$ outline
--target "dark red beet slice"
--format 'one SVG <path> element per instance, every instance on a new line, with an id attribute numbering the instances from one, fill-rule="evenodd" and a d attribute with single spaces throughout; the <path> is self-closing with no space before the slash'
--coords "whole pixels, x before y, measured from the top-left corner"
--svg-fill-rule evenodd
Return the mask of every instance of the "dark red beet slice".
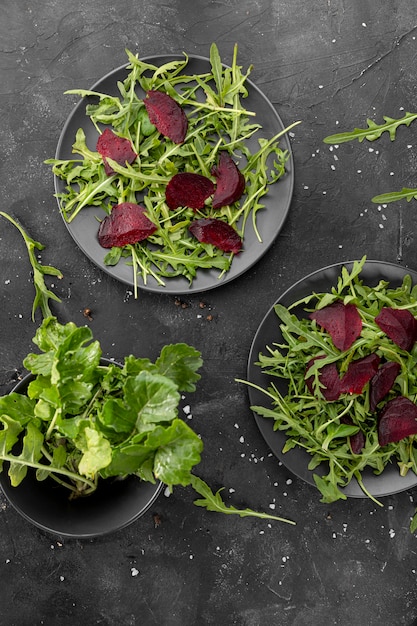
<path id="1" fill-rule="evenodd" d="M 341 393 L 357 394 L 361 394 L 365 386 L 373 377 L 377 372 L 380 360 L 379 356 L 375 354 L 371 354 L 371 355 L 355 360 L 350 363 L 346 372 L 340 381 Z"/>
<path id="2" fill-rule="evenodd" d="M 226 252 L 232 252 L 236 254 L 242 249 L 242 240 L 238 233 L 228 224 L 221 220 L 213 218 L 202 218 L 192 222 L 189 229 L 193 236 L 201 242 L 211 244 Z"/>
<path id="3" fill-rule="evenodd" d="M 327 364 L 320 368 L 319 377 L 319 381 L 324 386 L 319 388 L 324 398 L 328 401 L 337 401 L 340 395 L 340 380 L 338 371 L 335 363 Z M 315 396 L 314 381 L 314 374 L 306 379 L 306 384 L 310 392 Z M 312 366 L 315 360 L 324 357 L 315 357 L 308 362 L 306 372 Z"/>
<path id="4" fill-rule="evenodd" d="M 200 174 L 186 172 L 184 173 L 178 173 L 173 176 L 166 187 L 166 202 L 170 209 L 174 210 L 180 207 L 187 207 L 195 210 L 204 208 L 206 199 L 214 194 L 215 186 L 210 179 Z"/>
<path id="5" fill-rule="evenodd" d="M 106 157 L 110 158 L 115 161 L 120 165 L 125 166 L 126 162 L 131 163 L 136 159 L 137 155 L 132 148 L 131 142 L 127 139 L 121 138 L 108 128 L 106 128 L 100 136 L 99 136 L 96 147 L 103 159 L 106 174 L 109 176 L 115 173 L 114 171 L 108 163 Z"/>
<path id="6" fill-rule="evenodd" d="M 349 436 L 349 443 L 351 450 L 353 454 L 360 454 L 365 445 L 365 436 L 362 430 L 360 428 L 357 433 Z M 354 425 L 353 420 L 347 416 L 343 416 L 341 419 L 342 423 L 350 425 Z"/>
<path id="7" fill-rule="evenodd" d="M 393 442 L 397 442 L 406 437 L 412 435 L 417 434 L 417 406 L 407 398 L 403 396 L 397 396 L 384 405 L 378 420 L 378 440 L 381 447 Z"/>
<path id="8" fill-rule="evenodd" d="M 144 102 L 150 121 L 157 129 L 161 134 L 170 139 L 175 143 L 179 144 L 184 141 L 188 128 L 188 120 L 184 111 L 178 103 L 170 96 L 166 93 L 154 90 L 151 90 L 147 92 Z"/>
<path id="9" fill-rule="evenodd" d="M 407 310 L 394 309 L 390 307 L 383 307 L 375 321 L 384 333 L 397 345 L 403 350 L 410 351 L 416 340 L 417 334 L 417 322 L 413 315 Z"/>
<path id="10" fill-rule="evenodd" d="M 213 199 L 213 208 L 220 208 L 227 205 L 230 205 L 239 200 L 243 193 L 245 188 L 245 179 L 233 160 L 227 152 L 221 151 L 219 158 L 218 165 L 212 168 L 212 173 L 216 180 L 216 188 Z"/>
<path id="11" fill-rule="evenodd" d="M 342 301 L 337 301 L 319 310 L 312 312 L 309 316 L 309 318 L 316 321 L 320 327 L 324 328 L 330 335 L 335 346 L 342 351 L 348 350 L 360 334 L 362 329 L 362 322 L 356 306 L 352 304 L 345 305 Z"/>
<path id="12" fill-rule="evenodd" d="M 400 364 L 395 362 L 387 362 L 380 366 L 377 372 L 371 380 L 370 385 L 370 410 L 374 411 L 379 403 L 389 392 L 391 390 L 395 380 L 398 375 L 401 368 Z"/>
<path id="13" fill-rule="evenodd" d="M 157 228 L 148 218 L 145 214 L 145 207 L 132 203 L 122 203 L 113 207 L 110 214 L 104 218 L 99 227 L 98 237 L 100 245 L 105 248 L 117 247 L 121 247 L 128 244 L 133 244 L 143 240 L 155 232 Z"/>

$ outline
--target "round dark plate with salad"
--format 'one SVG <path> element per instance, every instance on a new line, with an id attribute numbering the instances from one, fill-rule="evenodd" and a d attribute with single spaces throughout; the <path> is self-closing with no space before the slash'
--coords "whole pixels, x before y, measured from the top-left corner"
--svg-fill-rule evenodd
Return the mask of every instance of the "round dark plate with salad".
<path id="1" fill-rule="evenodd" d="M 172 294 L 201 292 L 215 288 L 233 280 L 253 266 L 267 251 L 273 243 L 281 229 L 288 213 L 293 192 L 294 170 L 289 139 L 285 133 L 279 140 L 279 145 L 282 150 L 287 151 L 286 172 L 278 181 L 270 185 L 268 192 L 261 200 L 265 207 L 256 214 L 256 225 L 262 241 L 259 241 L 250 219 L 246 226 L 242 251 L 233 258 L 230 269 L 222 274 L 218 269 L 198 269 L 191 283 L 182 274 L 164 279 L 165 285 L 161 285 L 151 276 L 145 283 L 139 277 L 138 287 L 149 291 Z M 122 259 L 115 265 L 106 265 L 103 260 L 108 251 L 100 246 L 97 238 L 98 220 L 103 218 L 105 214 L 99 207 L 87 206 L 69 223 L 65 222 L 70 234 L 80 249 L 95 265 L 114 278 L 128 285 L 133 285 L 133 273 L 132 266 L 126 263 L 126 259 Z M 258 133 L 246 140 L 248 148 L 252 151 L 252 145 L 259 149 L 256 136 L 271 138 L 285 129 L 281 119 L 271 102 L 254 83 L 247 79 L 248 96 L 241 102 L 247 110 L 256 113 L 254 121 L 263 127 Z M 98 99 L 92 96 L 86 96 L 75 107 L 67 119 L 58 142 L 55 159 L 74 159 L 72 148 L 78 128 L 82 128 L 85 132 L 87 146 L 94 152 L 98 136 L 98 132 L 86 113 L 86 105 Z M 91 91 L 99 92 L 115 96 L 120 96 L 117 84 L 125 80 L 128 75 L 128 66 L 124 65 L 112 71 L 103 77 L 91 87 Z M 189 75 L 200 74 L 210 71 L 210 59 L 198 56 L 189 56 L 185 73 Z M 174 60 L 185 59 L 179 55 L 161 55 L 140 59 L 145 62 L 160 66 Z M 65 191 L 66 182 L 55 175 L 55 190 L 58 195 Z"/>
<path id="2" fill-rule="evenodd" d="M 260 389 L 266 390 L 272 382 L 283 396 L 288 388 L 285 380 L 265 373 L 257 363 L 260 354 L 266 354 L 266 347 L 284 342 L 280 328 L 280 321 L 273 308 L 278 304 L 288 307 L 313 293 L 328 293 L 336 283 L 343 267 L 351 270 L 353 262 L 346 262 L 331 265 L 313 272 L 297 282 L 282 294 L 265 315 L 254 337 L 249 354 L 247 373 L 248 382 L 261 388 L 248 387 L 250 406 L 260 406 L 272 408 L 272 403 Z M 321 476 L 328 472 L 327 463 L 322 463 L 312 472 L 308 467 L 312 457 L 307 451 L 297 446 L 283 453 L 283 448 L 287 440 L 286 434 L 282 431 L 274 429 L 274 420 L 266 418 L 254 412 L 254 417 L 261 433 L 274 455 L 294 474 L 311 485 L 315 485 L 313 474 Z M 404 491 L 417 485 L 417 475 L 411 470 L 404 476 L 400 475 L 398 467 L 395 463 L 389 463 L 381 474 L 377 475 L 368 467 L 362 471 L 363 484 L 371 495 L 376 498 Z M 397 288 L 402 284 L 404 276 L 410 275 L 413 285 L 417 284 L 417 272 L 389 263 L 372 260 L 367 260 L 359 276 L 365 286 L 375 287 L 381 280 L 389 282 L 389 287 Z M 348 484 L 340 489 L 347 497 L 367 497 L 354 477 Z M 307 316 L 303 306 L 298 306 L 291 310 L 299 319 Z"/>

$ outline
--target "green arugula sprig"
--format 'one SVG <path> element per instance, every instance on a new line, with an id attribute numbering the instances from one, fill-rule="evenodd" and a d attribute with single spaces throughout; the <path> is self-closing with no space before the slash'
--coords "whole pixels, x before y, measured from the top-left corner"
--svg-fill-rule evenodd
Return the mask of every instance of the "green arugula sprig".
<path id="1" fill-rule="evenodd" d="M 246 109 L 242 104 L 248 93 L 246 82 L 253 67 L 244 72 L 237 62 L 237 46 L 234 47 L 232 66 L 223 66 L 216 44 L 212 44 L 210 51 L 210 71 L 203 74 L 187 74 L 188 56 L 157 66 L 143 61 L 126 49 L 129 71 L 125 80 L 118 83 L 119 97 L 82 89 L 73 89 L 65 92 L 87 98 L 86 113 L 99 134 L 105 125 L 131 142 L 139 158 L 123 167 L 109 160 L 115 174 L 107 178 L 101 156 L 87 146 L 84 130 L 80 128 L 76 134 L 72 152 L 81 158 L 47 160 L 56 176 L 65 182 L 65 190 L 57 194 L 64 219 L 70 224 L 85 207 L 96 207 L 109 214 L 113 205 L 123 202 L 144 202 L 150 219 L 159 228 L 147 241 L 102 255 L 105 264 L 114 265 L 122 259 L 129 259 L 134 271 L 135 297 L 138 283 L 136 272 L 144 284 L 153 279 L 163 287 L 166 279 L 182 275 L 192 284 L 198 269 L 219 269 L 219 277 L 229 270 L 234 256 L 212 245 L 198 242 L 188 231 L 191 220 L 197 217 L 215 217 L 230 223 L 244 239 L 247 221 L 251 219 L 256 235 L 261 243 L 261 237 L 256 225 L 258 212 L 265 207 L 262 200 L 271 185 L 279 181 L 285 174 L 289 153 L 279 147 L 279 138 L 299 122 L 268 139 L 258 136 L 263 129 L 254 119 L 255 113 Z M 226 150 L 237 161 L 246 181 L 246 193 L 240 202 L 214 211 L 209 204 L 196 215 L 192 210 L 170 211 L 164 201 L 166 185 L 176 172 L 188 171 L 209 176 L 221 150 Z M 184 142 L 178 145 L 161 136 L 150 122 L 143 102 L 144 94 L 151 89 L 165 91 L 183 107 L 188 116 L 188 132 Z M 254 148 L 248 149 L 248 140 L 253 137 Z"/>
<path id="2" fill-rule="evenodd" d="M 401 118 L 396 119 L 386 116 L 383 117 L 384 123 L 379 125 L 370 119 L 366 119 L 368 128 L 356 128 L 352 131 L 348 131 L 327 136 L 322 141 L 327 144 L 339 144 L 354 140 L 361 142 L 365 140 L 370 141 L 374 141 L 380 138 L 385 131 L 389 134 L 391 141 L 395 141 L 398 128 L 403 125 L 409 127 L 413 121 L 417 119 L 417 113 L 406 112 Z M 409 202 L 413 199 L 417 199 L 417 188 L 403 188 L 399 191 L 389 192 L 374 196 L 371 201 L 377 204 L 386 204 L 403 200 Z"/>
<path id="3" fill-rule="evenodd" d="M 43 317 L 51 316 L 51 311 L 49 305 L 49 300 L 60 302 L 60 298 L 47 287 L 45 281 L 45 275 L 54 276 L 60 279 L 63 277 L 61 271 L 54 267 L 47 265 L 42 265 L 36 258 L 35 249 L 40 251 L 44 249 L 44 245 L 36 241 L 30 237 L 18 222 L 5 212 L 0 211 L 0 215 L 13 224 L 18 230 L 22 236 L 26 246 L 30 263 L 33 271 L 33 279 L 35 291 L 35 295 L 32 308 L 32 319 L 34 322 L 36 310 L 40 308 Z"/>
<path id="4" fill-rule="evenodd" d="M 369 411 L 369 385 L 361 395 L 343 394 L 337 401 L 327 402 L 319 392 L 320 384 L 318 378 L 319 366 L 336 362 L 339 372 L 344 373 L 351 361 L 373 353 L 400 364 L 402 368 L 386 401 L 399 394 L 416 401 L 417 397 L 417 346 L 408 352 L 401 349 L 386 337 L 374 320 L 383 306 L 407 309 L 417 316 L 417 286 L 413 286 L 410 276 L 405 276 L 401 285 L 394 289 L 383 279 L 374 287 L 364 286 L 360 273 L 366 258 L 360 260 L 354 263 L 351 273 L 344 267 L 335 286 L 329 292 L 312 294 L 294 303 L 287 308 L 280 304 L 274 305 L 282 338 L 279 343 L 266 347 L 266 352 L 259 355 L 258 365 L 264 373 L 281 381 L 278 385 L 273 382 L 265 389 L 247 381 L 241 381 L 256 388 L 269 398 L 271 406 L 251 406 L 252 410 L 266 418 L 274 420 L 274 428 L 286 433 L 286 442 L 283 448 L 284 453 L 296 447 L 303 448 L 311 457 L 308 467 L 313 472 L 320 465 L 328 468 L 327 474 L 320 476 L 314 472 L 313 477 L 322 497 L 321 502 L 332 502 L 347 497 L 341 489 L 356 479 L 365 494 L 380 504 L 366 489 L 362 477 L 363 469 L 370 468 L 376 474 L 381 474 L 387 465 L 393 463 L 398 465 L 402 477 L 410 470 L 417 474 L 417 453 L 414 436 L 382 447 L 378 443 L 376 414 Z M 335 348 L 329 334 L 306 316 L 307 312 L 326 306 L 337 300 L 355 304 L 361 317 L 363 326 L 361 334 L 347 351 L 341 352 Z M 349 443 L 349 436 L 357 433 L 360 427 L 365 436 L 365 444 L 360 454 L 352 454 Z M 305 381 L 308 369 L 308 376 L 315 376 L 317 394 L 308 393 Z M 343 423 L 344 415 L 352 419 L 352 424 Z M 307 367 L 313 358 L 319 356 L 312 366 Z"/>
<path id="5" fill-rule="evenodd" d="M 210 511 L 231 515 L 237 515 L 240 517 L 255 517 L 263 519 L 273 520 L 295 525 L 294 521 L 267 513 L 259 512 L 249 509 L 238 509 L 231 505 L 226 505 L 222 499 L 220 493 L 224 488 L 219 489 L 215 494 L 211 489 L 202 479 L 192 474 L 191 479 L 191 485 L 193 489 L 203 497 L 194 501 L 194 505 L 203 507 Z"/>

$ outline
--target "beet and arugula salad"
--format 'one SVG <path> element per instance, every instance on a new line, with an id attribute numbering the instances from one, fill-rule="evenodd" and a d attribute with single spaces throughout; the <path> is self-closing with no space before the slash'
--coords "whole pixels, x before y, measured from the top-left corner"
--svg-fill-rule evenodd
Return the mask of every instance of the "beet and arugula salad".
<path id="1" fill-rule="evenodd" d="M 354 262 L 350 271 L 344 265 L 336 283 L 328 292 L 312 293 L 288 306 L 276 302 L 273 309 L 277 319 L 277 342 L 266 346 L 257 356 L 255 366 L 268 376 L 270 383 L 264 388 L 248 383 L 269 398 L 268 406 L 251 406 L 255 414 L 274 421 L 274 430 L 286 433 L 283 454 L 295 448 L 303 448 L 311 457 L 308 467 L 321 494 L 323 503 L 347 498 L 342 489 L 355 478 L 365 495 L 377 501 L 363 484 L 363 471 L 370 471 L 379 476 L 387 466 L 396 465 L 402 478 L 409 472 L 417 473 L 417 287 L 406 274 L 400 285 L 395 287 L 383 279 L 372 287 L 365 285 L 360 275 L 367 260 L 364 256 L 360 261 Z M 322 476 L 313 471 L 324 463 L 328 468 Z"/>
<path id="2" fill-rule="evenodd" d="M 223 65 L 216 44 L 211 44 L 208 73 L 188 74 L 188 56 L 157 65 L 143 61 L 129 51 L 125 80 L 117 82 L 118 96 L 92 90 L 76 89 L 65 92 L 82 96 L 86 102 L 87 122 L 93 125 L 98 137 L 95 145 L 88 145 L 85 128 L 78 128 L 72 145 L 73 159 L 56 158 L 47 160 L 57 178 L 65 183 L 64 190 L 56 193 L 62 214 L 67 224 L 71 224 L 84 208 L 96 207 L 96 236 L 103 252 L 104 265 L 113 267 L 122 262 L 133 266 L 133 282 L 136 295 L 139 276 L 144 286 L 150 280 L 163 287 L 170 278 L 184 276 L 190 285 L 199 271 L 214 269 L 220 277 L 229 271 L 234 255 L 245 255 L 245 234 L 248 222 L 261 242 L 257 222 L 258 211 L 265 208 L 263 200 L 270 186 L 286 175 L 289 151 L 280 147 L 279 140 L 293 125 L 266 139 L 255 112 L 245 109 L 244 101 L 248 94 L 248 79 L 252 66 L 245 73 L 237 63 L 237 45 L 231 67 Z"/>

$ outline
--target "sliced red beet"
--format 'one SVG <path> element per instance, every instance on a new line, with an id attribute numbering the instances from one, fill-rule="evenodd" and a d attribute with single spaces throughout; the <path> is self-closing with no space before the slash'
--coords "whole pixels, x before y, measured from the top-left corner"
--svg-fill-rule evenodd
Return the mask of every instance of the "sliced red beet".
<path id="1" fill-rule="evenodd" d="M 245 179 L 243 175 L 240 171 L 231 157 L 226 151 L 221 151 L 219 158 L 218 165 L 212 168 L 212 174 L 216 179 L 216 188 L 213 199 L 213 208 L 220 208 L 227 205 L 230 205 L 239 200 L 243 193 L 245 188 Z"/>
<path id="2" fill-rule="evenodd" d="M 349 436 L 349 443 L 351 450 L 353 454 L 360 454 L 365 445 L 365 441 L 366 441 L 364 433 L 360 428 L 357 433 Z M 343 416 L 341 419 L 342 423 L 350 425 L 354 425 L 353 420 L 347 416 Z"/>
<path id="3" fill-rule="evenodd" d="M 335 363 L 331 363 L 323 366 L 319 371 L 319 380 L 322 386 L 320 386 L 320 390 L 324 398 L 328 401 L 337 401 L 340 395 L 340 377 Z M 310 375 L 305 382 L 310 392 L 315 396 L 314 381 L 314 375 Z M 315 361 L 324 357 L 315 357 L 308 362 L 306 371 L 308 371 Z"/>
<path id="4" fill-rule="evenodd" d="M 146 92 L 146 97 L 143 101 L 148 114 L 150 122 L 154 125 L 161 134 L 170 139 L 175 143 L 179 144 L 184 141 L 188 128 L 188 120 L 184 111 L 178 103 L 170 96 L 164 92 L 153 90 Z"/>
<path id="5" fill-rule="evenodd" d="M 409 310 L 394 309 L 390 307 L 383 307 L 375 320 L 375 321 L 384 333 L 397 345 L 403 350 L 410 351 L 417 338 L 417 321 Z"/>
<path id="6" fill-rule="evenodd" d="M 214 194 L 215 186 L 210 179 L 202 175 L 194 173 L 185 172 L 175 174 L 169 182 L 166 188 L 166 202 L 170 209 L 174 210 L 180 207 L 187 207 L 195 210 L 204 208 L 205 202 L 210 196 Z"/>
<path id="7" fill-rule="evenodd" d="M 310 314 L 309 318 L 316 321 L 320 327 L 324 328 L 330 335 L 335 346 L 342 351 L 348 350 L 360 334 L 362 329 L 362 322 L 356 306 L 352 304 L 345 305 L 342 301 L 337 301 L 329 305 Z"/>
<path id="8" fill-rule="evenodd" d="M 370 385 L 370 410 L 374 411 L 379 403 L 391 390 L 395 380 L 398 375 L 401 368 L 400 364 L 396 362 L 387 362 L 380 366 L 377 372 L 371 380 Z"/>
<path id="9" fill-rule="evenodd" d="M 130 244 L 136 243 L 145 239 L 155 232 L 157 228 L 149 219 L 145 214 L 145 207 L 132 203 L 122 203 L 113 207 L 111 213 L 103 219 L 99 228 L 98 237 L 100 245 L 105 248 L 120 247 Z"/>
<path id="10" fill-rule="evenodd" d="M 341 393 L 357 394 L 361 394 L 365 386 L 375 375 L 378 369 L 380 358 L 377 354 L 372 354 L 365 357 L 355 360 L 350 363 L 346 372 L 341 379 L 340 387 Z"/>
<path id="11" fill-rule="evenodd" d="M 211 244 L 226 252 L 232 252 L 236 254 L 242 249 L 242 240 L 238 233 L 228 224 L 220 219 L 210 218 L 201 218 L 193 221 L 189 227 L 189 230 L 198 241 Z"/>
<path id="12" fill-rule="evenodd" d="M 100 136 L 99 136 L 96 147 L 103 159 L 106 174 L 109 176 L 115 173 L 106 159 L 110 158 L 122 166 L 126 166 L 126 163 L 131 163 L 135 160 L 137 156 L 132 147 L 131 142 L 127 139 L 120 137 L 108 128 L 106 128 Z"/>
<path id="13" fill-rule="evenodd" d="M 407 398 L 403 396 L 397 396 L 384 405 L 378 420 L 378 439 L 380 446 L 384 446 L 390 443 L 399 441 L 408 436 L 417 434 L 417 406 Z"/>

